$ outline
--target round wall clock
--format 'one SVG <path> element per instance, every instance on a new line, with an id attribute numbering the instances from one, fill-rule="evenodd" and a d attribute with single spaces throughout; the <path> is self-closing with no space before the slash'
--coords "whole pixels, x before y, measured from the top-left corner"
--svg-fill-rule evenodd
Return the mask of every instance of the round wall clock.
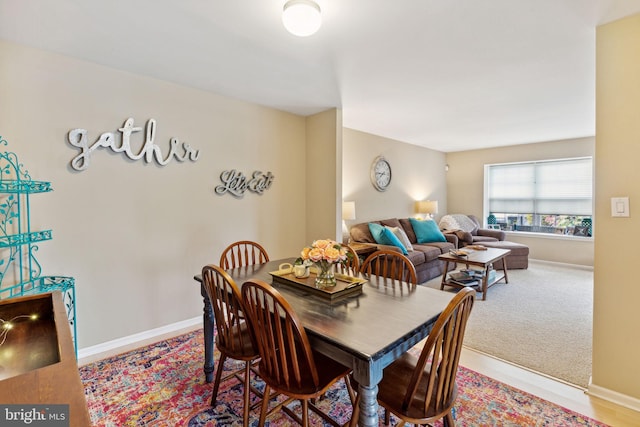
<path id="1" fill-rule="evenodd" d="M 379 191 L 385 191 L 389 187 L 391 180 L 392 176 L 391 171 L 391 167 L 388 161 L 382 156 L 378 156 L 374 161 L 371 168 L 371 180 L 374 187 Z"/>

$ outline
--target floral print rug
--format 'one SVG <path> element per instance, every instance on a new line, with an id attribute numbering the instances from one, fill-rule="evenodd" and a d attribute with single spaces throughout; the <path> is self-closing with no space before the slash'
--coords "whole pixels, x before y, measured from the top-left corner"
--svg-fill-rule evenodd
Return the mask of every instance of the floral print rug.
<path id="1" fill-rule="evenodd" d="M 234 379 L 221 384 L 216 407 L 209 406 L 213 385 L 205 382 L 203 371 L 203 344 L 202 329 L 81 367 L 80 372 L 93 426 L 175 426 L 190 427 L 213 426 L 242 426 L 242 385 Z M 457 378 L 459 395 L 453 411 L 457 426 L 605 426 L 606 425 L 460 366 Z M 351 405 L 344 384 L 340 381 L 318 403 L 319 407 L 341 423 L 348 421 L 351 414 Z M 280 410 L 267 419 L 267 426 L 297 425 Z M 250 426 L 258 426 L 259 406 L 251 411 Z M 325 425 L 320 418 L 311 412 L 309 425 L 316 426 Z M 238 368 L 237 362 L 229 361 L 224 368 L 230 370 Z M 259 379 L 252 379 L 258 388 L 264 387 Z M 293 408 L 299 413 L 299 405 L 291 404 Z M 252 395 L 252 404 L 259 401 Z"/>

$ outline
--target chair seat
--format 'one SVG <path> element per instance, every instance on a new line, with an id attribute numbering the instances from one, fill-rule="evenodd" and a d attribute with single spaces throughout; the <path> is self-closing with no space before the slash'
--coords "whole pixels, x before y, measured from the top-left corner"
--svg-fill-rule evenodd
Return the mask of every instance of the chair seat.
<path id="1" fill-rule="evenodd" d="M 319 379 L 317 388 L 313 386 L 313 382 L 310 371 L 306 370 L 301 372 L 302 377 L 301 386 L 281 384 L 277 379 L 269 376 L 267 371 L 259 363 L 258 368 L 260 377 L 264 379 L 272 388 L 278 392 L 301 399 L 317 397 L 322 394 L 339 379 L 348 375 L 351 369 L 331 359 L 320 353 L 313 351 L 313 356 L 315 360 Z"/>
<path id="2" fill-rule="evenodd" d="M 244 360 L 244 361 L 256 359 L 259 355 L 257 351 L 252 344 L 251 332 L 250 331 L 247 322 L 243 321 L 239 324 L 240 331 L 238 332 L 236 327 L 232 334 L 233 345 L 225 345 L 220 342 L 220 336 L 216 334 L 216 346 L 219 350 L 224 352 L 228 357 L 239 360 Z"/>
<path id="3" fill-rule="evenodd" d="M 416 368 L 417 358 L 407 352 L 384 370 L 384 376 L 378 387 L 378 401 L 384 408 L 397 410 L 402 407 L 402 403 L 411 378 Z M 425 393 L 429 379 L 430 364 L 425 367 L 425 375 L 423 375 L 419 384 L 418 389 L 409 407 L 403 414 L 408 419 L 412 419 L 417 423 L 425 419 L 438 419 L 443 417 L 454 403 L 457 396 L 457 387 L 454 383 L 454 390 L 448 402 L 444 402 L 440 407 L 444 408 L 441 412 L 436 412 L 432 409 L 437 406 L 432 402 L 425 413 L 424 403 L 426 398 Z"/>
<path id="4" fill-rule="evenodd" d="M 428 424 L 442 418 L 444 427 L 455 427 L 455 422 L 452 410 L 458 393 L 456 382 L 459 358 L 462 347 L 465 329 L 475 298 L 475 291 L 470 288 L 463 288 L 454 296 L 445 309 L 439 316 L 424 344 L 419 359 L 407 352 L 384 369 L 383 377 L 378 385 L 377 399 L 380 405 L 385 408 L 385 424 L 389 425 L 390 412 L 400 419 L 399 426 L 411 423 L 418 425 Z M 350 425 L 355 425 L 360 415 L 356 404 Z M 356 399 L 356 403 L 361 399 L 359 394 Z"/>

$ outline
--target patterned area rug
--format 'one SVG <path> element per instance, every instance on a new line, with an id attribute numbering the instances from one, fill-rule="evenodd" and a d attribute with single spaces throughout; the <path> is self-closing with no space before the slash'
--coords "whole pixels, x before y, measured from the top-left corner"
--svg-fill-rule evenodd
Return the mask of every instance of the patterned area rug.
<path id="1" fill-rule="evenodd" d="M 80 371 L 93 426 L 180 426 L 184 427 L 215 426 L 242 426 L 242 386 L 235 380 L 228 381 L 221 386 L 217 406 L 209 406 L 213 385 L 205 382 L 202 370 L 203 356 L 202 330 L 200 330 L 81 367 Z M 459 394 L 454 413 L 458 426 L 604 426 L 606 425 L 467 369 L 460 366 L 457 378 Z M 318 405 L 341 423 L 349 420 L 351 413 L 351 405 L 343 383 L 338 383 Z M 267 420 L 267 426 L 286 426 L 295 424 L 289 417 L 280 411 Z M 251 412 L 250 425 L 256 426 L 258 422 L 259 408 Z M 314 414 L 310 416 L 312 426 L 323 426 L 323 421 Z M 235 369 L 237 365 L 232 361 L 224 365 L 226 370 Z M 256 380 L 255 384 L 261 389 L 262 384 Z M 296 403 L 292 408 L 299 409 Z"/>

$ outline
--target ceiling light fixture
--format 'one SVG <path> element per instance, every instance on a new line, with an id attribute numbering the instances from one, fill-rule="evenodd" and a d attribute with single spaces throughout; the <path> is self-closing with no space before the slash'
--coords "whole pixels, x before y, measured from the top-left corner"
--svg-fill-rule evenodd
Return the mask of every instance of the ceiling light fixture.
<path id="1" fill-rule="evenodd" d="M 320 6 L 314 0 L 288 0 L 284 5 L 282 19 L 284 27 L 291 33 L 297 36 L 305 37 L 314 34 L 320 27 L 322 22 Z"/>

